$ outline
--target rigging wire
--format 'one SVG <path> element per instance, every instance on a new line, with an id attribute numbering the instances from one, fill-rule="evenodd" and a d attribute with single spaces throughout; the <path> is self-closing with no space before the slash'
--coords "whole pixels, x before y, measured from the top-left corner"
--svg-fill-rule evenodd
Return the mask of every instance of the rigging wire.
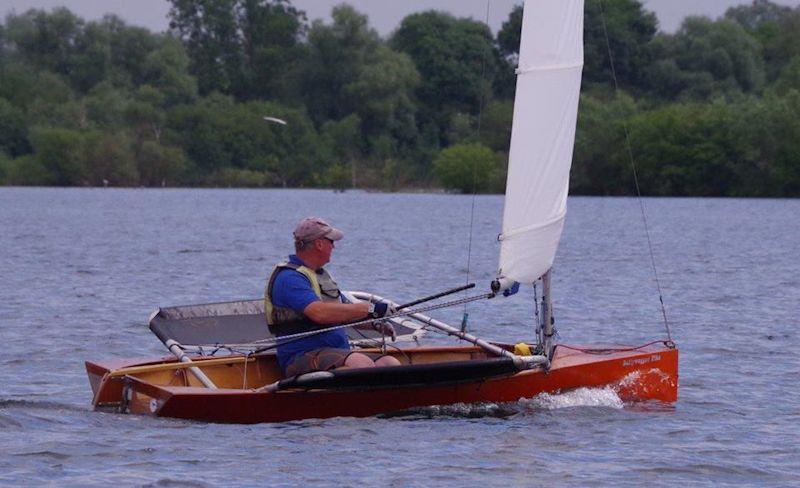
<path id="1" fill-rule="evenodd" d="M 588 348 L 572 346 L 564 344 L 558 344 L 557 347 L 594 355 L 607 355 L 620 352 L 628 352 L 640 350 L 652 345 L 662 343 L 669 347 L 674 347 L 674 344 L 667 340 L 656 340 L 642 345 L 629 347 L 618 347 L 596 348 Z"/>
<path id="2" fill-rule="evenodd" d="M 648 246 L 650 261 L 656 284 L 660 302 L 662 315 L 668 339 L 668 345 L 674 346 L 672 338 L 661 286 L 656 264 L 654 254 L 644 202 L 641 193 L 636 165 L 634 158 L 628 125 L 623 116 L 622 121 L 623 130 L 625 135 L 625 144 L 626 150 L 632 169 L 636 191 Z M 620 92 L 618 80 L 615 68 L 605 16 L 605 6 L 603 0 L 598 0 L 600 7 L 601 21 L 605 38 L 608 54 L 611 72 L 614 84 L 615 94 L 618 100 L 620 99 Z"/>
<path id="3" fill-rule="evenodd" d="M 477 160 L 473 162 L 473 178 L 472 183 L 473 189 L 471 203 L 469 225 L 469 232 L 466 269 L 466 279 L 465 283 L 470 284 L 470 278 L 471 256 L 473 240 L 474 218 L 477 193 L 477 167 L 478 163 Z M 486 80 L 486 70 L 488 50 L 485 50 L 482 58 L 481 79 L 478 118 L 477 116 L 476 137 L 479 143 L 481 134 L 482 122 L 482 114 L 484 109 L 485 97 L 485 91 L 483 85 Z M 461 327 L 462 332 L 466 331 L 468 323 L 468 303 L 464 303 Z M 486 0 L 485 25 L 489 26 L 489 17 L 491 0 Z"/>

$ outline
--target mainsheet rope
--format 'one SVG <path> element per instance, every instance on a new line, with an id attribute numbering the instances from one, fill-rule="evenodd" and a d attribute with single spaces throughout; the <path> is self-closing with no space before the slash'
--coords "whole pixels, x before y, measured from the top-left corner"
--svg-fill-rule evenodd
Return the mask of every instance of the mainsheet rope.
<path id="1" fill-rule="evenodd" d="M 667 335 L 668 343 L 675 347 L 672 338 L 661 286 L 655 259 L 644 202 L 642 197 L 638 178 L 638 174 L 633 154 L 628 125 L 624 117 L 621 119 L 625 136 L 626 148 L 633 174 L 637 197 L 643 222 L 646 239 L 648 247 L 651 265 L 657 287 L 663 320 Z M 605 16 L 604 0 L 598 0 L 600 6 L 601 20 L 606 43 L 614 86 L 617 99 L 621 101 L 619 85 L 615 68 Z"/>

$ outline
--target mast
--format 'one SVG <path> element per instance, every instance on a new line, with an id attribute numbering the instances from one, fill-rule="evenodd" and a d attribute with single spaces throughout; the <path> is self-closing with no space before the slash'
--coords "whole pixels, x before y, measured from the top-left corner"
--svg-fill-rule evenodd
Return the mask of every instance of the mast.
<path id="1" fill-rule="evenodd" d="M 552 361 L 552 354 L 554 346 L 554 337 L 555 333 L 554 322 L 554 317 L 552 311 L 551 286 L 551 276 L 552 268 L 542 276 L 543 290 L 543 294 L 541 302 L 542 312 L 542 324 L 540 328 L 541 333 L 540 342 L 543 349 L 543 355 Z"/>

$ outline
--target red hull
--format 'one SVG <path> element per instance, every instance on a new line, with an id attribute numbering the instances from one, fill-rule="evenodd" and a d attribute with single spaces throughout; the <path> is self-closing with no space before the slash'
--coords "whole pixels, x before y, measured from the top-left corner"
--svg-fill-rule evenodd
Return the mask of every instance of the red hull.
<path id="1" fill-rule="evenodd" d="M 158 385 L 139 378 L 131 377 L 102 380 L 109 370 L 124 366 L 132 366 L 131 362 L 118 362 L 103 364 L 87 363 L 87 369 L 95 396 L 95 405 L 121 405 L 121 410 L 134 413 L 213 422 L 238 423 L 278 422 L 314 418 L 326 418 L 340 416 L 364 417 L 422 406 L 485 402 L 510 402 L 533 397 L 543 392 L 558 392 L 583 387 L 612 386 L 623 401 L 652 401 L 673 402 L 677 400 L 678 376 L 678 350 L 659 346 L 651 346 L 631 351 L 622 351 L 605 354 L 591 354 L 558 346 L 550 371 L 531 370 L 504 377 L 457 384 L 361 390 L 290 390 L 270 393 L 244 389 L 211 389 L 196 387 Z M 123 383 L 127 384 L 128 398 L 123 398 Z M 164 361 L 149 361 L 156 364 Z"/>

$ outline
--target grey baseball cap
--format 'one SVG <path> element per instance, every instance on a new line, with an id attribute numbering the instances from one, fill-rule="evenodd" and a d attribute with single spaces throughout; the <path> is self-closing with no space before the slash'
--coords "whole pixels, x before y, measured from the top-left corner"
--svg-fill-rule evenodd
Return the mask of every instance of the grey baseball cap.
<path id="1" fill-rule="evenodd" d="M 293 234 L 296 241 L 309 242 L 322 238 L 326 238 L 333 241 L 337 241 L 343 238 L 343 232 L 333 227 L 324 220 L 317 217 L 307 217 L 300 221 L 295 229 Z"/>

